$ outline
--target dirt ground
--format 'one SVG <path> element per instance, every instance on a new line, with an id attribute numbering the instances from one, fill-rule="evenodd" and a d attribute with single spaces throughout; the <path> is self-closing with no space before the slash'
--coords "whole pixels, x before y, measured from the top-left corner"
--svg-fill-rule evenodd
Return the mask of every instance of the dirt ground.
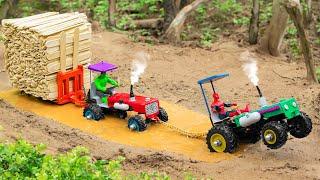
<path id="1" fill-rule="evenodd" d="M 270 103 L 278 101 L 280 97 L 296 97 L 302 109 L 312 116 L 314 125 L 313 132 L 305 139 L 295 139 L 291 137 L 283 148 L 276 150 L 268 150 L 261 142 L 246 145 L 244 152 L 237 158 L 216 163 L 209 163 L 192 160 L 192 157 L 187 157 L 167 152 L 158 152 L 146 149 L 126 146 L 106 141 L 72 128 L 57 123 L 49 119 L 42 118 L 30 113 L 21 111 L 8 104 L 4 100 L 0 101 L 0 124 L 4 129 L 0 134 L 1 141 L 12 140 L 22 137 L 34 143 L 42 142 L 48 145 L 50 153 L 63 152 L 77 145 L 88 147 L 95 159 L 111 159 L 121 155 L 126 157 L 124 168 L 126 172 L 149 171 L 158 171 L 165 172 L 174 178 L 179 179 L 184 176 L 184 172 L 189 172 L 198 177 L 211 177 L 215 179 L 221 178 L 258 179 L 312 179 L 320 179 L 320 159 L 319 155 L 320 150 L 319 117 L 319 86 L 308 84 L 305 78 L 305 68 L 303 63 L 287 63 L 281 58 L 276 58 L 256 53 L 259 69 L 259 85 L 267 99 Z M 221 40 L 212 46 L 211 51 L 193 48 L 183 48 L 166 45 L 154 45 L 131 42 L 125 35 L 108 32 L 94 34 L 93 41 L 93 58 L 95 62 L 105 60 L 119 65 L 119 71 L 113 74 L 118 77 L 121 84 L 120 91 L 128 91 L 128 87 L 130 75 L 130 65 L 137 52 L 142 51 L 150 54 L 151 59 L 148 63 L 147 71 L 143 76 L 140 83 L 135 87 L 135 92 L 144 94 L 185 106 L 190 109 L 203 113 L 207 113 L 197 83 L 200 78 L 218 73 L 229 72 L 231 77 L 218 81 L 216 85 L 224 100 L 235 101 L 241 106 L 250 101 L 252 108 L 257 108 L 257 92 L 243 72 L 239 59 L 240 53 L 247 50 L 239 47 L 235 42 Z M 0 76 L 0 90 L 9 88 L 9 84 L 3 71 Z M 255 48 L 251 47 L 250 52 L 255 52 Z M 0 66 L 2 63 L 2 56 L 0 56 Z M 3 45 L 0 49 L 0 55 L 3 50 Z"/>

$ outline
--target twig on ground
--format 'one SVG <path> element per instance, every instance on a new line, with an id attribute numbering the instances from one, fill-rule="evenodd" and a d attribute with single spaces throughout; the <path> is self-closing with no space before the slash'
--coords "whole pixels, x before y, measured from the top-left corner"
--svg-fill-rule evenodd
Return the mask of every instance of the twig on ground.
<path id="1" fill-rule="evenodd" d="M 296 80 L 293 78 L 287 77 L 280 74 L 273 69 L 273 72 L 277 75 L 282 78 L 288 79 L 294 81 Z"/>

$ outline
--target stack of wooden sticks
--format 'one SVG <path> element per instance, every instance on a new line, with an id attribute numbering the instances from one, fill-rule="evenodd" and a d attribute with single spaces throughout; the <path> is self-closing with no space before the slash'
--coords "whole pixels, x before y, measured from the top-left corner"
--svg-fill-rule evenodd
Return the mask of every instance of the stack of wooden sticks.
<path id="1" fill-rule="evenodd" d="M 89 73 L 86 69 L 91 60 L 91 25 L 88 21 L 86 15 L 81 13 L 70 13 L 60 14 L 57 12 L 47 12 L 49 13 L 40 14 L 28 17 L 15 19 L 6 19 L 2 21 L 3 31 L 5 42 L 5 52 L 4 56 L 6 72 L 7 71 L 12 85 L 22 91 L 33 96 L 52 101 L 57 99 L 57 73 L 61 71 L 66 72 L 75 69 L 80 65 L 84 65 L 84 77 L 85 87 L 89 87 Z"/>

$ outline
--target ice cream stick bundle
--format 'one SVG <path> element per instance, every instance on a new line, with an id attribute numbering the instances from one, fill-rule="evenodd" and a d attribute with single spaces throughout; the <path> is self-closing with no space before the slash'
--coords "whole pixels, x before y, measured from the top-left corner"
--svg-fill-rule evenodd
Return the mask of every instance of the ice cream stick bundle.
<path id="1" fill-rule="evenodd" d="M 91 60 L 91 24 L 89 23 L 85 14 L 75 12 L 71 13 L 60 14 L 57 12 L 50 12 L 22 18 L 14 19 L 6 19 L 2 21 L 3 31 L 5 42 L 5 51 L 4 56 L 6 69 L 8 73 L 11 84 L 18 89 L 36 97 L 40 97 L 45 100 L 57 100 L 57 84 L 56 80 L 58 72 L 67 72 L 76 68 L 80 65 L 87 66 Z M 88 87 L 89 77 L 89 73 L 84 67 L 84 78 L 85 86 Z"/>

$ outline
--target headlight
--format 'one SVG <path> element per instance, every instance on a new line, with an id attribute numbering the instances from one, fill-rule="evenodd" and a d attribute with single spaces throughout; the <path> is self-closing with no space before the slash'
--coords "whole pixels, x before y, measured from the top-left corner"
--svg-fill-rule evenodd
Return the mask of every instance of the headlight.
<path id="1" fill-rule="evenodd" d="M 154 113 L 158 112 L 159 107 L 158 109 L 158 103 L 156 102 L 152 102 L 154 103 L 147 104 L 145 108 L 146 112 L 146 115 L 154 114 Z"/>
<path id="2" fill-rule="evenodd" d="M 286 103 L 284 106 L 285 110 L 289 110 L 289 107 Z"/>
<path id="3" fill-rule="evenodd" d="M 296 102 L 293 102 L 292 105 L 293 107 L 297 107 L 297 106 Z"/>

